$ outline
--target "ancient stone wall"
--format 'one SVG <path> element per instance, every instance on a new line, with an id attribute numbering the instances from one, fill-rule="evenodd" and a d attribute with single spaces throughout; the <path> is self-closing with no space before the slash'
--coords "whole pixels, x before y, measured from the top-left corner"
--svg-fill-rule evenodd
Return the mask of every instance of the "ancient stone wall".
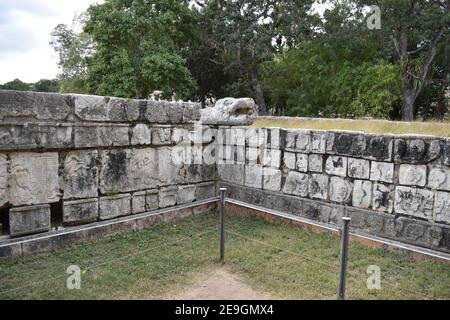
<path id="1" fill-rule="evenodd" d="M 171 161 L 176 145 L 183 143 L 190 144 L 194 121 L 200 119 L 200 108 L 199 104 L 135 100 L 71 94 L 66 95 L 9 91 L 0 91 L 0 234 L 5 238 L 34 234 L 68 226 L 82 224 L 155 210 L 215 196 L 215 165 L 195 165 L 187 161 L 175 163 Z M 208 146 L 210 139 L 203 141 L 201 147 Z"/>

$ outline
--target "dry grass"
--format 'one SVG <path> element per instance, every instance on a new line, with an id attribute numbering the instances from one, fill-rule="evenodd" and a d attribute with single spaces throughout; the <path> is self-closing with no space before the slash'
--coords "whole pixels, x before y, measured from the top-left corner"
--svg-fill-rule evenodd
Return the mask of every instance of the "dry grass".
<path id="1" fill-rule="evenodd" d="M 343 130 L 360 131 L 370 133 L 410 134 L 427 135 L 450 137 L 450 121 L 411 122 L 407 122 L 380 120 L 363 120 L 341 119 L 300 118 L 296 117 L 261 117 L 254 121 L 252 127 L 263 128 L 271 127 L 292 128 L 314 129 L 325 130 Z"/>

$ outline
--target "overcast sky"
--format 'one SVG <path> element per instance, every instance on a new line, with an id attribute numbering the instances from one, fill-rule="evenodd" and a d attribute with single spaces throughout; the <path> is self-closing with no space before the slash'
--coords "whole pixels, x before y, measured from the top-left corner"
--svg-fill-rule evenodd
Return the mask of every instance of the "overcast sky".
<path id="1" fill-rule="evenodd" d="M 56 54 L 50 46 L 50 34 L 54 27 L 60 23 L 71 24 L 74 16 L 87 9 L 90 4 L 102 2 L 100 0 L 0 0 L 0 84 L 18 78 L 26 82 L 34 82 L 44 78 L 51 79 L 56 77 L 58 71 Z"/>

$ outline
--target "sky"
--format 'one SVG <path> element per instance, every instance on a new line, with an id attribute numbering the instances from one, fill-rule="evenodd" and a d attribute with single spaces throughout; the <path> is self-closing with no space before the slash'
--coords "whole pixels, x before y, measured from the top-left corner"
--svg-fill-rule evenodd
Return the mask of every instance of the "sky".
<path id="1" fill-rule="evenodd" d="M 0 84 L 18 78 L 26 82 L 35 82 L 41 79 L 53 79 L 58 75 L 57 56 L 49 44 L 51 38 L 50 34 L 54 27 L 60 23 L 71 24 L 74 16 L 86 10 L 90 4 L 101 2 L 101 0 L 0 0 Z"/>

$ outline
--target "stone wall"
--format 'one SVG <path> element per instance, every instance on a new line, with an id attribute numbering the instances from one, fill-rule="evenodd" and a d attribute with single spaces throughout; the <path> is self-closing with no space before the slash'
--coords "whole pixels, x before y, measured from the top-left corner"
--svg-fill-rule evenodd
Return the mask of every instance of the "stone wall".
<path id="1" fill-rule="evenodd" d="M 5 238 L 34 234 L 68 226 L 82 224 L 145 212 L 191 202 L 215 196 L 215 165 L 201 166 L 186 162 L 174 164 L 171 160 L 176 144 L 185 143 L 189 145 L 194 122 L 200 119 L 200 108 L 199 104 L 136 100 L 70 94 L 66 95 L 9 91 L 0 91 L 0 234 Z M 210 143 L 210 139 L 202 142 L 205 147 Z"/>
<path id="2" fill-rule="evenodd" d="M 217 167 L 221 183 L 229 188 L 229 196 L 234 199 L 332 224 L 340 224 L 340 217 L 346 215 L 352 218 L 351 226 L 356 230 L 450 253 L 450 139 L 427 136 L 381 135 L 356 132 L 341 132 L 306 130 L 296 130 L 273 128 L 260 129 L 244 127 L 220 127 L 219 136 L 227 143 L 220 156 L 222 161 Z"/>

